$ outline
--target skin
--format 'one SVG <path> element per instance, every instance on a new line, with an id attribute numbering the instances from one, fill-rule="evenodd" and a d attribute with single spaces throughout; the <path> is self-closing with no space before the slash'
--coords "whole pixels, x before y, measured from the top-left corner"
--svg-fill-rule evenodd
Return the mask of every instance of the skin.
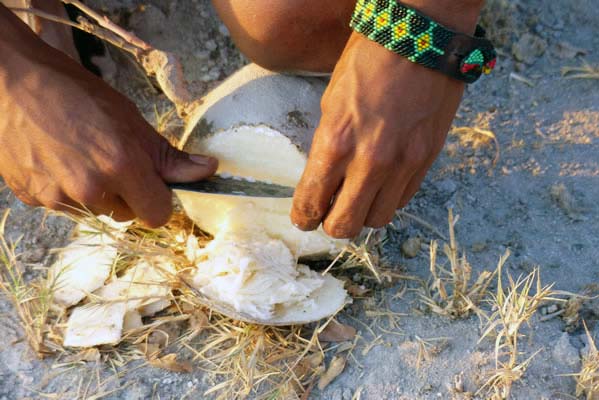
<path id="1" fill-rule="evenodd" d="M 316 132 L 305 172 L 296 191 L 291 218 L 300 229 L 313 230 L 321 224 L 332 237 L 349 238 L 358 234 L 363 226 L 379 227 L 389 223 L 397 208 L 405 206 L 417 190 L 443 145 L 463 92 L 463 84 L 432 70 L 416 65 L 351 31 L 347 26 L 356 0 L 332 2 L 301 0 L 290 2 L 215 0 L 214 5 L 241 51 L 256 63 L 274 70 L 333 71 L 332 79 L 322 99 L 323 116 Z M 137 217 L 153 227 L 165 223 L 171 212 L 170 193 L 163 182 L 197 181 L 214 173 L 217 161 L 209 158 L 189 156 L 170 147 L 139 115 L 133 104 L 67 57 L 43 43 L 5 9 L 0 6 L 0 54 L 11 54 L 0 61 L 0 112 L 11 117 L 0 120 L 0 172 L 9 186 L 25 203 L 53 208 L 84 204 L 96 213 L 112 213 L 119 219 Z M 405 4 L 413 6 L 438 21 L 458 31 L 472 34 L 483 0 L 403 0 Z"/>
<path id="2" fill-rule="evenodd" d="M 397 208 L 404 207 L 417 191 L 427 172 L 442 148 L 463 93 L 464 84 L 437 72 L 410 62 L 346 28 L 356 1 L 330 2 L 301 1 L 272 3 L 266 0 L 247 2 L 217 0 L 213 3 L 230 30 L 233 38 L 244 53 L 267 68 L 285 70 L 332 71 L 332 79 L 322 99 L 322 117 L 314 138 L 306 169 L 296 190 L 291 217 L 296 226 L 304 230 L 314 230 L 321 224 L 329 235 L 338 238 L 350 238 L 356 236 L 364 226 L 381 227 L 390 222 Z M 408 0 L 402 2 L 420 10 L 434 19 L 457 31 L 473 33 L 483 2 L 476 0 Z M 265 24 L 256 24 L 255 15 L 263 15 Z"/>
<path id="3" fill-rule="evenodd" d="M 118 221 L 137 217 L 149 226 L 159 226 L 167 222 L 172 211 L 171 193 L 164 182 L 180 182 L 200 180 L 213 174 L 217 167 L 216 159 L 199 156 L 190 156 L 173 148 L 143 119 L 133 103 L 67 56 L 41 41 L 32 31 L 6 9 L 0 6 L 0 54 L 11 54 L 0 63 L 0 114 L 6 117 L 0 119 L 0 171 L 5 182 L 21 200 L 30 205 L 65 210 L 83 205 L 96 214 L 113 215 Z"/>

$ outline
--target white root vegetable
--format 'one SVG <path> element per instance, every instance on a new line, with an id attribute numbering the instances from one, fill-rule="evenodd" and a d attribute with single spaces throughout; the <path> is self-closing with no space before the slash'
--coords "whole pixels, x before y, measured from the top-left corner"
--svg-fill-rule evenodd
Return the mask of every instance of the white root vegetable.
<path id="1" fill-rule="evenodd" d="M 226 304 L 259 322 L 274 324 L 291 324 L 311 322 L 330 316 L 343 307 L 347 298 L 342 282 L 328 275 L 323 276 L 296 262 L 301 257 L 335 256 L 348 242 L 330 238 L 323 231 L 303 232 L 292 225 L 289 217 L 292 199 L 253 198 L 177 191 L 177 195 L 187 214 L 204 230 L 216 236 L 212 243 L 189 258 L 197 260 L 197 271 L 192 284 L 208 297 Z M 247 180 L 260 180 L 288 186 L 296 186 L 305 166 L 313 134 L 320 116 L 320 99 L 326 83 L 320 80 L 286 76 L 267 71 L 255 65 L 249 65 L 239 71 L 208 95 L 197 111 L 192 114 L 180 147 L 189 152 L 211 155 L 219 159 L 219 173 L 243 178 Z"/>
<path id="2" fill-rule="evenodd" d="M 91 298 L 98 304 L 90 304 L 78 307 L 74 309 L 67 323 L 64 345 L 74 347 L 89 347 L 104 344 L 115 344 L 120 341 L 123 330 L 141 327 L 141 316 L 151 316 L 169 306 L 171 302 L 167 297 L 171 291 L 167 282 L 170 274 L 175 273 L 174 265 L 166 261 L 156 262 L 152 264 L 146 261 L 141 261 L 132 267 L 121 277 L 96 290 Z"/>
<path id="3" fill-rule="evenodd" d="M 271 182 L 288 186 L 296 186 L 304 168 L 314 132 L 320 117 L 320 98 L 326 85 L 321 79 L 286 76 L 270 72 L 255 65 L 247 65 L 206 96 L 203 103 L 190 118 L 180 146 L 189 152 L 212 155 L 219 159 L 219 173 Z M 296 257 L 310 257 L 337 254 L 345 245 L 346 241 L 330 239 L 323 231 L 303 232 L 293 226 L 289 218 L 291 199 L 268 199 L 179 192 L 177 195 L 188 215 L 203 229 L 214 235 L 221 230 L 223 224 L 236 223 L 228 216 L 244 208 L 245 224 L 254 224 L 265 230 L 270 236 L 281 239 L 293 252 Z"/>
<path id="4" fill-rule="evenodd" d="M 85 225 L 80 224 L 76 229 L 75 240 L 65 247 L 59 254 L 56 261 L 49 269 L 49 281 L 54 285 L 54 300 L 57 304 L 67 307 L 77 304 L 89 294 L 103 285 L 109 276 L 113 265 L 117 257 L 117 251 L 113 246 L 114 240 L 111 236 Z M 126 230 L 128 223 L 118 223 L 106 216 L 100 216 L 100 220 L 116 233 Z"/>
<path id="5" fill-rule="evenodd" d="M 87 237 L 82 237 L 71 243 L 63 249 L 58 259 L 50 268 L 50 282 L 55 282 L 54 301 L 59 304 L 66 307 L 77 304 L 90 293 L 102 286 L 109 276 L 113 264 L 117 256 L 116 250 L 101 238 Z"/>
<path id="6" fill-rule="evenodd" d="M 133 310 L 134 311 L 129 311 L 124 315 L 123 326 L 123 331 L 127 331 L 143 327 L 142 315 L 138 312 Z"/>
<path id="7" fill-rule="evenodd" d="M 69 347 L 91 347 L 104 344 L 116 344 L 120 341 L 123 328 L 124 317 L 126 313 L 126 303 L 115 303 L 106 305 L 93 304 L 77 307 L 73 311 L 68 322 L 63 344 Z"/>
<path id="8" fill-rule="evenodd" d="M 336 312 L 343 304 L 345 293 L 341 282 L 331 277 L 324 277 L 303 265 L 298 266 L 296 260 L 289 249 L 282 241 L 270 238 L 260 231 L 237 231 L 233 232 L 223 231 L 211 242 L 197 253 L 198 264 L 193 283 L 207 296 L 230 305 L 238 311 L 264 321 L 292 322 L 303 321 L 306 317 L 320 319 Z M 319 293 L 325 288 L 330 299 L 323 305 L 315 301 L 315 293 Z"/>

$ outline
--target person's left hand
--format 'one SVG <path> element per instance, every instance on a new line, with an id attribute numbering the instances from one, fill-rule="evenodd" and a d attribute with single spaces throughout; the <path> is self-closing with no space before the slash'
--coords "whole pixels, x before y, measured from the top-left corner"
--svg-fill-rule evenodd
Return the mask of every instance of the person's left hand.
<path id="1" fill-rule="evenodd" d="M 443 147 L 447 132 L 454 117 L 463 92 L 464 84 L 442 74 L 411 62 L 391 52 L 357 33 L 353 33 L 333 73 L 332 79 L 322 99 L 322 118 L 315 135 L 306 168 L 296 191 L 291 216 L 295 225 L 304 230 L 314 230 L 322 222 L 326 233 L 337 238 L 350 238 L 356 236 L 364 226 L 380 227 L 390 222 L 398 208 L 404 207 L 417 191 L 428 170 Z"/>

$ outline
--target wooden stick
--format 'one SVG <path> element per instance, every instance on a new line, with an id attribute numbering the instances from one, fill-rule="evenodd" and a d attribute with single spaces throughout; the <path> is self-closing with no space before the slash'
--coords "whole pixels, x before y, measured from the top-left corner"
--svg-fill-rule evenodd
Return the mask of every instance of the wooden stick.
<path id="1" fill-rule="evenodd" d="M 153 49 L 153 47 L 139 38 L 131 32 L 127 31 L 114 23 L 105 16 L 101 15 L 89 7 L 77 0 L 62 0 L 63 3 L 73 5 L 98 23 L 99 26 L 113 33 L 132 45 L 144 50 L 149 51 Z"/>

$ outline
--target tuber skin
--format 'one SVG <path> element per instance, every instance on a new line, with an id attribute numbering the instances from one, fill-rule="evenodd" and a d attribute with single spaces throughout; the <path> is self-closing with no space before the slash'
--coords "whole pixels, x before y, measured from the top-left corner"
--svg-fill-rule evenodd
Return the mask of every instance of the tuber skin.
<path id="1" fill-rule="evenodd" d="M 166 223 L 172 211 L 171 193 L 164 182 L 182 182 L 200 180 L 213 174 L 217 167 L 216 159 L 195 155 L 191 156 L 174 148 L 145 121 L 133 103 L 66 55 L 46 44 L 12 13 L 0 4 L 0 106 L 0 112 L 4 117 L 0 119 L 0 172 L 6 183 L 21 200 L 30 205 L 68 211 L 83 205 L 94 213 L 111 215 L 118 220 L 127 220 L 136 217 L 149 226 L 154 227 Z"/>
<path id="2" fill-rule="evenodd" d="M 349 29 L 348 24 L 356 1 L 325 2 L 310 0 L 272 3 L 266 0 L 239 2 L 232 0 L 218 0 L 213 3 L 240 49 L 255 62 L 267 68 L 287 71 L 306 70 L 319 72 L 332 71 L 332 79 L 322 99 L 322 118 L 315 134 L 306 169 L 296 191 L 291 217 L 296 226 L 304 230 L 315 230 L 321 223 L 328 234 L 337 238 L 350 238 L 356 236 L 364 226 L 381 227 L 391 221 L 397 208 L 404 207 L 417 191 L 428 170 L 442 148 L 463 93 L 464 84 L 440 73 L 412 63 Z M 483 4 L 483 0 L 402 0 L 404 4 L 410 5 L 452 29 L 472 34 Z"/>

